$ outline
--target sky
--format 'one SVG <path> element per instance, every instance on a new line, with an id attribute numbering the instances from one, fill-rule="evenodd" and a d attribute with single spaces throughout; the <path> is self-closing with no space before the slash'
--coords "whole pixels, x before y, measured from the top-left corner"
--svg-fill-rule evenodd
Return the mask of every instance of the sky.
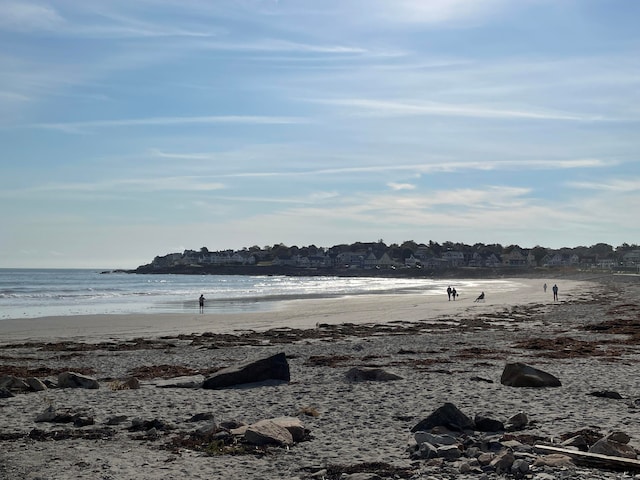
<path id="1" fill-rule="evenodd" d="M 463 242 L 554 248 L 640 242 L 640 2 L 632 0 L 100 0 L 0 0 L 0 267 L 134 268 L 164 254 L 205 247 L 212 251 L 272 245 L 328 247 L 352 242 Z"/>

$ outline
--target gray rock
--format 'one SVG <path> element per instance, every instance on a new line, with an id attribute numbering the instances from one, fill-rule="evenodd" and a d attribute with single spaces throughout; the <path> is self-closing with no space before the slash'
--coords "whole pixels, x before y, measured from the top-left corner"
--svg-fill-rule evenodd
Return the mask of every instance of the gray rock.
<path id="1" fill-rule="evenodd" d="M 584 436 L 579 434 L 572 437 L 564 441 L 561 445 L 564 447 L 574 447 L 585 452 L 588 448 L 588 444 L 587 440 Z"/>
<path id="2" fill-rule="evenodd" d="M 29 389 L 35 392 L 43 391 L 48 389 L 48 388 L 43 382 L 38 379 L 34 377 L 30 377 L 25 380 L 25 381 L 29 387 Z"/>
<path id="3" fill-rule="evenodd" d="M 517 476 L 527 474 L 530 469 L 530 463 L 525 459 L 515 459 L 511 466 L 511 473 Z"/>
<path id="4" fill-rule="evenodd" d="M 497 454 L 493 460 L 488 464 L 499 474 L 511 472 L 511 468 L 515 460 L 515 458 L 512 452 L 508 450 L 504 450 Z"/>
<path id="5" fill-rule="evenodd" d="M 412 428 L 411 432 L 422 431 L 427 431 L 437 426 L 443 426 L 453 430 L 471 430 L 475 427 L 473 421 L 463 413 L 454 405 L 450 403 L 446 403 L 437 409 L 425 419 L 420 422 Z"/>
<path id="6" fill-rule="evenodd" d="M 635 459 L 637 458 L 637 453 L 631 446 L 603 438 L 595 443 L 588 451 L 590 453 L 594 453 L 613 456 Z"/>
<path id="7" fill-rule="evenodd" d="M 427 442 L 423 442 L 425 443 L 420 444 L 418 448 L 413 457 L 417 459 L 427 459 L 436 458 L 438 455 L 437 447 Z"/>
<path id="8" fill-rule="evenodd" d="M 501 383 L 506 386 L 519 387 L 557 387 L 561 386 L 560 380 L 556 377 L 546 372 L 522 363 L 507 363 L 503 371 L 501 378 Z"/>
<path id="9" fill-rule="evenodd" d="M 631 438 L 629 435 L 624 432 L 620 431 L 614 431 L 605 436 L 607 440 L 623 444 L 627 444 L 630 442 Z"/>
<path id="10" fill-rule="evenodd" d="M 289 431 L 284 427 L 270 420 L 265 420 L 249 426 L 246 430 L 244 437 L 248 443 L 256 445 L 266 445 L 273 444 L 283 446 L 289 446 L 293 444 L 293 437 Z"/>
<path id="11" fill-rule="evenodd" d="M 373 381 L 391 381 L 400 380 L 403 378 L 393 373 L 387 372 L 380 368 L 364 368 L 354 367 L 345 374 L 347 380 L 352 382 Z"/>
<path id="12" fill-rule="evenodd" d="M 528 419 L 527 415 L 523 412 L 519 412 L 508 419 L 505 425 L 506 431 L 514 431 L 521 430 L 528 425 Z"/>
<path id="13" fill-rule="evenodd" d="M 419 431 L 415 433 L 414 438 L 417 444 L 428 443 L 439 446 L 444 445 L 453 445 L 457 443 L 457 439 L 451 435 L 439 434 L 435 434 L 423 431 Z"/>
<path id="14" fill-rule="evenodd" d="M 125 415 L 121 415 L 117 416 L 114 416 L 110 417 L 106 420 L 105 424 L 110 425 L 118 425 L 127 421 L 129 418 Z"/>
<path id="15" fill-rule="evenodd" d="M 231 387 L 239 385 L 264 382 L 270 380 L 274 380 L 286 382 L 290 382 L 290 371 L 288 362 L 284 353 L 280 353 L 270 357 L 236 366 L 223 369 L 219 371 L 204 381 L 202 387 L 206 389 L 218 389 Z"/>
<path id="16" fill-rule="evenodd" d="M 99 384 L 97 380 L 91 377 L 83 375 L 78 373 L 72 372 L 63 372 L 58 375 L 58 388 L 74 388 L 95 389 L 99 389 Z"/>
<path id="17" fill-rule="evenodd" d="M 452 460 L 460 458 L 463 454 L 457 445 L 445 445 L 443 446 L 437 447 L 437 456 L 448 460 Z"/>

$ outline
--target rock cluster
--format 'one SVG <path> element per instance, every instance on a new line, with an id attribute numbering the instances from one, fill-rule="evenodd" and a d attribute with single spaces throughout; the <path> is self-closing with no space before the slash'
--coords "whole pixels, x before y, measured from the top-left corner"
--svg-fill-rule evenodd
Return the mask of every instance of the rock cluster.
<path id="1" fill-rule="evenodd" d="M 426 460 L 430 466 L 444 468 L 462 473 L 480 474 L 495 473 L 512 475 L 517 478 L 524 478 L 530 470 L 547 466 L 554 467 L 572 465 L 573 461 L 569 455 L 552 454 L 548 455 L 533 445 L 537 443 L 551 443 L 546 439 L 517 432 L 526 428 L 529 423 L 526 413 L 519 412 L 503 422 L 488 415 L 476 415 L 473 420 L 451 403 L 446 403 L 412 428 L 415 440 L 407 447 L 411 460 Z M 623 432 L 611 432 L 607 436 L 587 429 L 562 436 L 564 441 L 556 446 L 606 455 L 636 459 L 638 453 L 629 445 L 630 437 Z"/>

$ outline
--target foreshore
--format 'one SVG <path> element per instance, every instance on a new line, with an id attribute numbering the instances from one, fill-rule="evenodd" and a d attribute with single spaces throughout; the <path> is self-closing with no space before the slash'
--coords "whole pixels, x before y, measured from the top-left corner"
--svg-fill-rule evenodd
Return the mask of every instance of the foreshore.
<path id="1" fill-rule="evenodd" d="M 531 421 L 521 435 L 548 442 L 584 428 L 628 433 L 631 447 L 640 448 L 640 426 L 636 401 L 640 396 L 636 372 L 640 355 L 633 325 L 640 311 L 640 286 L 637 280 L 600 279 L 596 282 L 552 279 L 517 279 L 520 287 L 497 298 L 488 291 L 484 302 L 475 302 L 478 292 L 463 292 L 455 302 L 443 297 L 420 295 L 368 295 L 339 299 L 289 300 L 269 312 L 221 314 L 71 316 L 0 321 L 0 373 L 55 381 L 60 371 L 79 371 L 98 379 L 100 389 L 51 389 L 0 399 L 0 478 L 49 479 L 102 478 L 106 479 L 323 478 L 342 468 L 343 473 L 372 470 L 382 479 L 380 465 L 392 466 L 403 479 L 481 478 L 478 473 L 460 473 L 459 462 L 433 462 L 411 459 L 406 447 L 414 441 L 410 428 L 448 401 L 470 416 L 484 412 L 502 419 L 524 411 Z M 298 416 L 310 433 L 309 438 L 290 447 L 233 455 L 167 447 L 178 434 L 203 426 L 189 421 L 197 414 L 209 414 L 218 423 L 229 419 L 249 423 L 272 417 Z M 285 353 L 291 369 L 290 383 L 208 391 L 200 388 L 158 388 L 178 375 L 201 381 L 210 371 L 281 352 Z M 515 388 L 502 385 L 499 379 L 506 362 L 523 362 L 548 371 L 562 380 L 561 388 Z M 532 466 L 528 478 L 551 478 L 562 469 L 562 478 L 623 478 L 620 473 L 567 464 L 562 467 Z M 34 422 L 47 407 L 85 412 L 95 423 L 85 426 Z M 402 378 L 396 381 L 351 383 L 344 376 L 351 367 L 379 367 Z M 132 419 L 160 420 L 173 428 L 146 435 L 131 432 Z M 629 327 L 622 334 L 587 328 L 615 320 Z M 113 388 L 118 382 L 133 376 L 141 382 L 138 389 Z M 621 400 L 602 399 L 588 394 L 602 390 L 619 392 Z M 551 288 L 554 282 L 560 287 L 559 302 L 553 302 Z M 122 424 L 108 424 L 115 417 L 125 418 Z M 487 471 L 484 478 L 504 478 Z"/>

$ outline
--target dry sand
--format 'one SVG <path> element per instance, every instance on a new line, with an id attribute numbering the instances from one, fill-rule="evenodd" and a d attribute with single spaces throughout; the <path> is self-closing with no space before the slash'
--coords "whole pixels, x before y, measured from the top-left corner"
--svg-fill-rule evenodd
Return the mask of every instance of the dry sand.
<path id="1" fill-rule="evenodd" d="M 272 312 L 232 314 L 85 316 L 0 321 L 0 375 L 10 373 L 55 379 L 57 370 L 85 371 L 102 382 L 100 390 L 52 389 L 0 400 L 0 479 L 137 479 L 308 478 L 323 467 L 354 466 L 377 462 L 408 470 L 415 479 L 468 478 L 463 475 L 452 476 L 450 464 L 444 468 L 410 460 L 406 447 L 412 440 L 411 428 L 445 402 L 451 402 L 471 417 L 485 411 L 502 420 L 524 410 L 532 422 L 524 433 L 549 440 L 583 428 L 624 431 L 632 437 L 631 445 L 640 448 L 640 425 L 636 401 L 640 396 L 637 366 L 640 358 L 633 323 L 640 324 L 640 289 L 637 277 L 624 281 L 591 282 L 546 278 L 547 285 L 560 285 L 560 301 L 554 304 L 550 288 L 543 294 L 541 280 L 517 280 L 521 287 L 494 299 L 489 291 L 485 303 L 472 302 L 479 292 L 464 292 L 457 302 L 424 295 L 389 295 L 285 302 Z M 198 413 L 212 413 L 217 422 L 234 419 L 250 423 L 271 417 L 298 416 L 309 430 L 312 438 L 287 449 L 274 448 L 263 454 L 209 455 L 183 448 L 170 449 L 171 438 L 204 425 L 187 421 Z M 189 374 L 200 381 L 206 371 L 268 356 L 285 351 L 291 368 L 290 384 L 220 390 L 160 388 L 161 375 Z M 563 384 L 561 388 L 521 389 L 502 386 L 499 381 L 505 362 L 522 361 L 558 376 Z M 79 428 L 64 424 L 33 422 L 50 404 L 57 408 L 85 409 L 96 424 Z M 627 478 L 624 474 L 584 468 L 546 469 L 531 470 L 530 478 Z M 348 383 L 343 374 L 353 366 L 378 366 L 403 378 L 392 382 Z M 127 430 L 134 418 L 162 420 L 176 427 L 153 438 Z M 606 334 L 584 328 L 612 319 L 631 327 L 625 334 Z M 135 374 L 142 382 L 138 390 L 113 390 L 108 382 Z M 619 391 L 623 400 L 605 399 L 587 395 L 596 390 Z M 109 418 L 123 415 L 129 420 L 117 426 L 104 425 Z M 46 437 L 58 431 L 75 438 L 55 440 Z M 103 429 L 103 436 L 89 438 L 96 429 Z M 305 415 L 301 410 L 317 411 L 318 416 Z"/>

